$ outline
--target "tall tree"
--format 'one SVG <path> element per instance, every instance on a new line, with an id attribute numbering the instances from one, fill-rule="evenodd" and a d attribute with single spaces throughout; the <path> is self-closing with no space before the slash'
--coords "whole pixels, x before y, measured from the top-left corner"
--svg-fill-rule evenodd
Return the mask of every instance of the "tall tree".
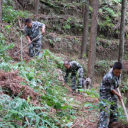
<path id="1" fill-rule="evenodd" d="M 98 16 L 99 4 L 99 0 L 93 0 L 92 3 L 93 10 L 92 15 L 91 29 L 90 36 L 90 45 L 89 50 L 88 65 L 88 71 L 87 76 L 91 78 L 93 78 L 94 71 L 94 67 L 96 54 L 96 44 L 97 30 L 97 24 L 98 20 L 97 22 Z"/>
<path id="2" fill-rule="evenodd" d="M 1 31 L 2 19 L 2 0 L 0 0 L 0 33 Z"/>
<path id="3" fill-rule="evenodd" d="M 83 15 L 84 23 L 83 36 L 81 48 L 80 59 L 83 59 L 84 53 L 86 56 L 86 48 L 88 36 L 88 27 L 89 13 L 89 1 L 87 0 L 87 1 L 84 6 L 83 9 Z"/>
<path id="4" fill-rule="evenodd" d="M 118 61 L 122 63 L 123 63 L 124 49 L 124 39 L 125 31 L 124 33 L 125 27 L 125 20 L 126 6 L 126 0 L 122 0 L 122 4 L 121 13 L 121 18 L 120 31 L 120 39 L 119 48 L 119 52 Z M 125 96 L 127 97 L 126 106 L 128 109 L 128 94 Z"/>
<path id="5" fill-rule="evenodd" d="M 39 0 L 34 0 L 34 6 L 35 12 L 35 16 L 34 20 L 37 20 L 37 17 L 39 9 Z"/>
<path id="6" fill-rule="evenodd" d="M 123 61 L 124 49 L 124 34 L 125 24 L 125 20 L 126 6 L 126 0 L 122 0 L 122 4 L 121 13 L 121 18 L 120 31 L 120 39 L 119 48 L 119 52 L 118 61 L 121 62 Z"/>

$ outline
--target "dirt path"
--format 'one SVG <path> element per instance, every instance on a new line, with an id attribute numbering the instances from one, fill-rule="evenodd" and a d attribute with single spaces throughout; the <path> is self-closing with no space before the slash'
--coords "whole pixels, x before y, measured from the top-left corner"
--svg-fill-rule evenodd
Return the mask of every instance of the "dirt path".
<path id="1" fill-rule="evenodd" d="M 71 128 L 97 128 L 98 119 L 99 115 L 98 112 L 94 111 L 96 110 L 90 110 L 92 111 L 88 110 L 91 108 L 89 106 L 85 107 L 84 104 L 87 103 L 93 103 L 98 104 L 99 101 L 98 98 L 92 98 L 87 95 L 83 92 L 82 95 L 76 95 L 78 94 L 72 95 L 72 91 L 70 87 L 66 85 L 66 87 L 68 90 L 67 96 L 70 100 L 71 98 L 75 101 L 71 104 L 73 106 L 73 110 L 74 109 L 77 111 L 75 115 L 76 119 L 75 119 L 73 124 Z M 96 85 L 93 87 L 97 88 L 98 84 L 94 84 Z"/>
<path id="2" fill-rule="evenodd" d="M 79 95 L 75 94 L 73 97 L 72 92 L 72 91 L 70 87 L 66 85 L 66 87 L 68 90 L 67 96 L 70 100 L 71 97 L 74 101 L 74 103 L 70 105 L 74 106 L 73 107 L 73 109 L 74 109 L 78 112 L 75 114 L 76 118 L 77 119 L 75 119 L 73 124 L 71 128 L 97 128 L 98 121 L 99 117 L 99 112 L 94 110 L 94 109 L 90 111 L 90 106 L 86 107 L 87 106 L 83 106 L 87 103 L 89 103 L 98 104 L 99 102 L 98 98 L 92 98 L 84 93 L 81 94 L 83 95 Z M 128 124 L 123 125 L 121 122 L 122 121 L 114 123 L 113 123 L 111 127 L 112 128 L 128 128 Z M 99 87 L 99 84 L 94 84 L 93 87 L 98 90 L 97 88 Z"/>

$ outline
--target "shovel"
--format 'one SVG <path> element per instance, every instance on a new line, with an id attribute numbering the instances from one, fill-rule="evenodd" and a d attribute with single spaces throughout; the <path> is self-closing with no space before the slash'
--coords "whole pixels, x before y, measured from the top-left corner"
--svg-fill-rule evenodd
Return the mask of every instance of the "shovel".
<path id="1" fill-rule="evenodd" d="M 14 54 L 16 57 L 17 53 L 18 53 L 22 50 L 30 44 L 28 44 L 26 45 L 21 49 L 15 53 Z M 33 39 L 31 43 L 37 39 L 42 35 L 42 33 L 40 34 L 35 38 Z"/>

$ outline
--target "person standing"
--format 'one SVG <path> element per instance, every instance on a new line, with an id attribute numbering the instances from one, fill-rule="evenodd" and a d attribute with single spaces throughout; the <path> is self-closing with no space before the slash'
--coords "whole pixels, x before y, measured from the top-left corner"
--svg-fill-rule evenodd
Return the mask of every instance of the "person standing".
<path id="1" fill-rule="evenodd" d="M 79 81 L 78 79 L 78 87 L 77 85 L 78 90 L 78 94 L 80 94 L 79 88 L 80 90 L 82 87 L 83 72 L 83 69 L 81 65 L 75 61 L 70 61 L 72 62 L 65 61 L 64 63 L 64 67 L 66 68 L 65 72 L 66 70 L 66 76 L 65 74 L 64 80 L 63 87 L 67 81 L 69 74 L 70 73 L 71 73 L 72 85 L 71 84 L 72 89 L 72 93 L 75 93 L 76 89 L 76 76 L 78 72 Z"/>
<path id="2" fill-rule="evenodd" d="M 118 105 L 117 101 L 119 98 L 120 102 L 122 98 L 121 95 L 118 94 L 116 90 L 118 88 L 121 75 L 121 74 L 123 67 L 122 63 L 118 62 L 114 63 L 113 67 L 103 78 L 100 88 L 100 115 L 99 119 L 98 128 L 110 128 L 110 125 L 113 123 L 118 121 Z M 109 124 L 107 124 L 108 122 L 109 116 L 110 118 Z"/>
<path id="3" fill-rule="evenodd" d="M 38 56 L 40 52 L 41 46 L 41 37 L 43 36 L 39 36 L 36 40 L 32 42 L 33 39 L 35 38 L 41 33 L 44 34 L 45 32 L 45 24 L 35 21 L 35 22 L 28 18 L 28 19 L 25 20 L 25 25 L 24 32 L 29 44 L 29 56 L 31 57 Z M 42 28 L 42 31 L 40 32 L 40 28 Z M 34 48 L 35 46 L 35 50 L 34 52 Z"/>

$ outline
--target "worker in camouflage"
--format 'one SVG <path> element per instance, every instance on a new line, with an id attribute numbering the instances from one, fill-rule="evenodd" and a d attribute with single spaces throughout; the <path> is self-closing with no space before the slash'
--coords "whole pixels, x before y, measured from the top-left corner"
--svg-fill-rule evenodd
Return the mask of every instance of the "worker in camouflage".
<path id="1" fill-rule="evenodd" d="M 27 39 L 29 43 L 29 55 L 30 57 L 37 56 L 39 55 L 41 47 L 41 38 L 42 36 L 39 37 L 39 38 L 32 42 L 33 39 L 37 37 L 40 33 L 40 28 L 42 28 L 42 34 L 46 33 L 45 32 L 45 25 L 42 23 L 35 21 L 37 22 L 34 22 L 30 19 L 26 19 L 25 21 L 25 25 L 26 25 L 24 29 L 24 32 Z M 34 52 L 34 48 L 35 46 L 35 50 Z"/>
<path id="2" fill-rule="evenodd" d="M 71 61 L 71 62 L 66 61 L 65 60 L 64 65 L 66 69 L 66 74 L 64 78 L 64 83 L 63 84 L 64 86 L 67 81 L 69 74 L 70 73 L 71 73 L 72 85 L 71 85 L 73 93 L 72 91 L 73 94 L 76 90 L 76 76 L 78 72 L 78 76 L 79 78 L 77 87 L 78 89 L 78 94 L 80 94 L 79 88 L 80 90 L 82 87 L 83 72 L 83 69 L 81 65 L 75 61 Z"/>
<path id="3" fill-rule="evenodd" d="M 122 63 L 118 62 L 114 63 L 113 67 L 103 78 L 100 88 L 100 115 L 99 119 L 98 128 L 110 128 L 110 126 L 113 122 L 117 122 L 118 120 L 118 113 L 117 111 L 118 109 L 117 96 L 120 101 L 121 101 L 122 97 L 117 93 L 116 89 L 118 88 L 120 79 L 123 66 Z M 110 116 L 109 126 L 107 123 Z"/>

